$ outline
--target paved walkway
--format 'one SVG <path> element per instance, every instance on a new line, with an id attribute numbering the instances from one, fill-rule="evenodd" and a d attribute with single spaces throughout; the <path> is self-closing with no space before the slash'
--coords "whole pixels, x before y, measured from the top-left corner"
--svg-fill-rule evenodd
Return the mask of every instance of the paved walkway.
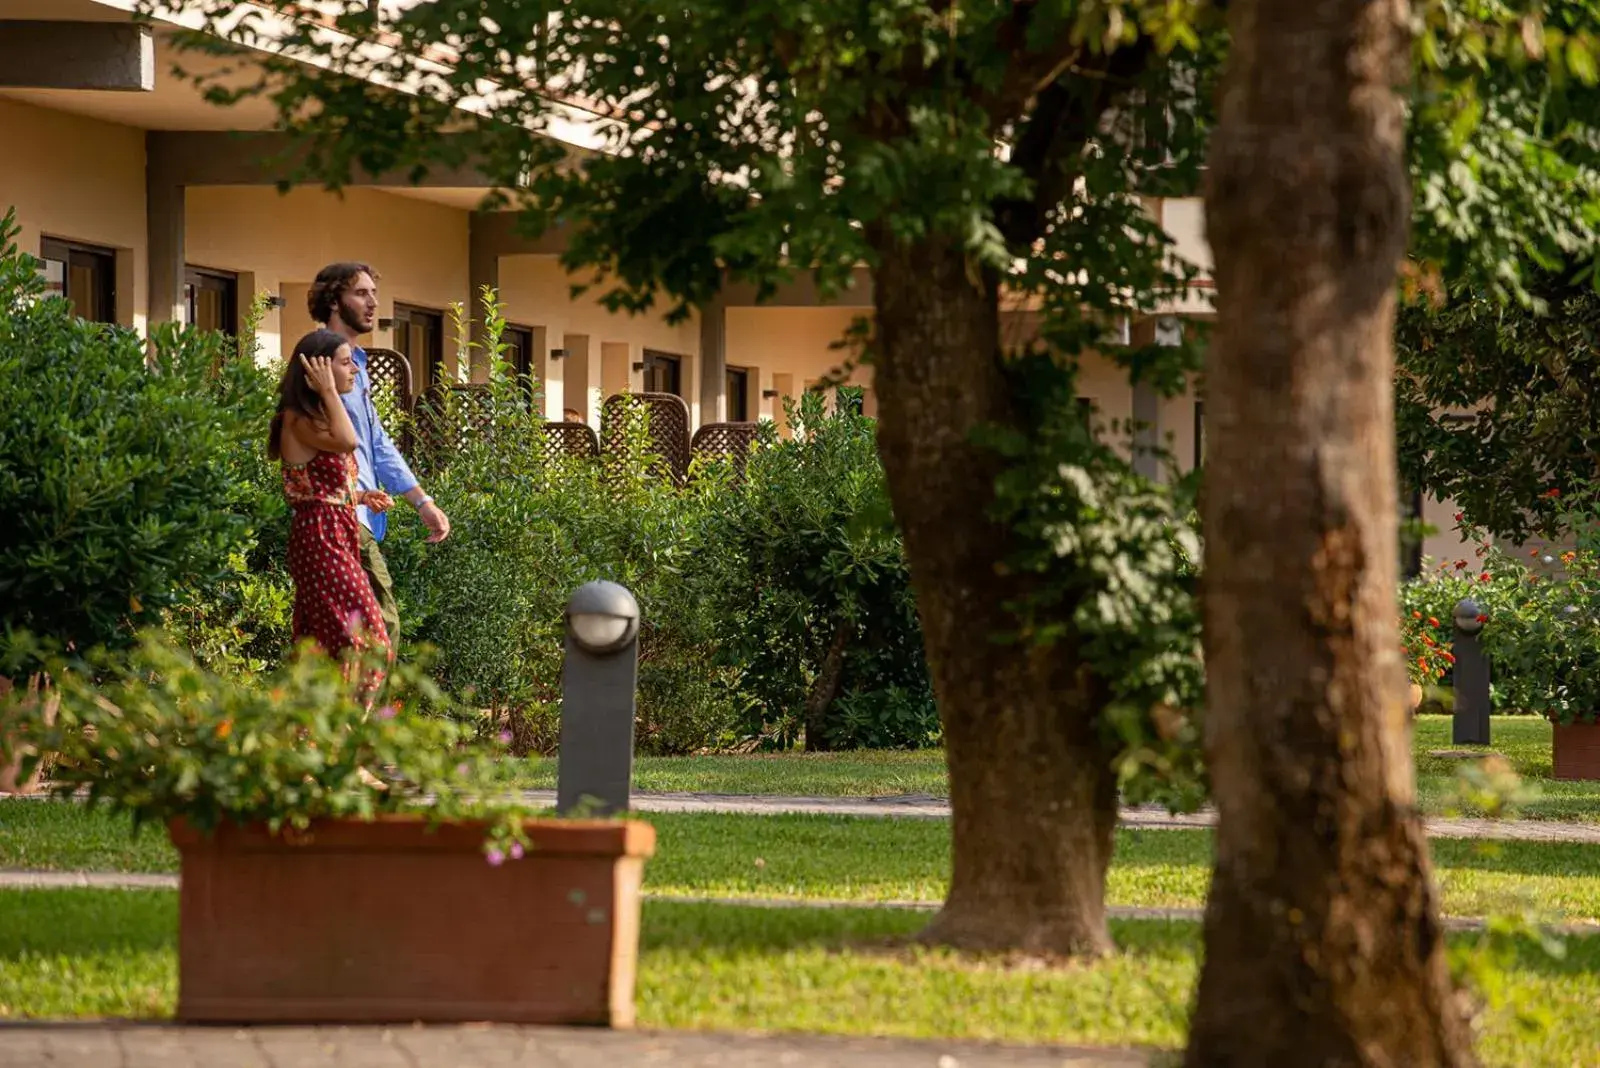
<path id="1" fill-rule="evenodd" d="M 684 812 L 762 814 L 803 813 L 845 816 L 943 819 L 950 815 L 948 800 L 930 795 L 896 795 L 876 797 L 816 797 L 659 792 L 636 792 L 632 799 L 634 809 L 645 812 Z M 1429 818 L 1426 822 L 1429 836 L 1447 838 L 1600 843 L 1600 824 L 1563 823 L 1551 821 Z M 1205 828 L 1215 825 L 1214 811 L 1174 815 L 1155 805 L 1122 808 L 1119 821 L 1126 827 L 1164 830 Z M 555 791 L 535 790 L 524 793 L 531 803 L 554 806 Z"/>
<path id="2" fill-rule="evenodd" d="M 633 809 L 642 812 L 717 813 L 768 815 L 792 813 L 877 818 L 947 819 L 950 814 L 948 799 L 930 795 L 908 794 L 867 797 L 834 797 L 724 794 L 681 792 L 635 792 L 632 796 Z M 1425 821 L 1428 835 L 1440 838 L 1588 843 L 1600 844 L 1600 824 L 1529 820 L 1495 820 L 1480 818 L 1430 818 Z M 1124 827 L 1170 831 L 1214 826 L 1217 816 L 1210 809 L 1191 814 L 1172 814 L 1158 806 L 1129 806 L 1120 810 L 1119 819 Z M 555 790 L 527 790 L 521 795 L 533 805 L 554 807 L 556 797 Z M 45 801 L 50 795 L 42 792 L 20 796 Z M 0 800 L 18 796 L 0 793 Z"/>
<path id="3" fill-rule="evenodd" d="M 307 1028 L 184 1028 L 169 1026 L 67 1024 L 59 1025 L 0 1025 L 0 1068 L 436 1068 L 766 1068 L 1132 1068 L 1149 1064 L 1145 1053 L 1057 1048 L 1024 1048 L 941 1041 L 835 1038 L 809 1035 L 761 1036 L 695 1033 L 622 1032 L 593 1029 L 493 1027 Z"/>

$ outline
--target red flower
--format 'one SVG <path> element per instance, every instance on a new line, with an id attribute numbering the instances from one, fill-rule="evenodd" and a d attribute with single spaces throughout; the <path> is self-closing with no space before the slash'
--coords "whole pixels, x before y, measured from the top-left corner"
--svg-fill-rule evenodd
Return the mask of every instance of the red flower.
<path id="1" fill-rule="evenodd" d="M 1489 617 L 1485 614 L 1479 614 L 1476 618 L 1477 623 L 1484 623 L 1488 622 Z"/>
<path id="2" fill-rule="evenodd" d="M 1447 651 L 1441 652 L 1441 655 L 1447 662 L 1453 663 L 1457 660 L 1454 655 Z"/>
<path id="3" fill-rule="evenodd" d="M 1543 493 L 1541 496 L 1548 499 L 1559 498 L 1561 495 L 1561 489 L 1553 487 Z"/>
<path id="4" fill-rule="evenodd" d="M 1491 576 L 1489 572 L 1486 571 L 1480 574 L 1479 579 L 1480 582 L 1486 583 L 1491 581 Z"/>
<path id="5" fill-rule="evenodd" d="M 1430 616 L 1427 621 L 1429 625 L 1436 628 L 1440 626 L 1440 622 L 1435 618 Z"/>
<path id="6" fill-rule="evenodd" d="M 1421 620 L 1422 616 L 1420 611 L 1413 611 L 1412 615 L 1413 619 Z"/>
<path id="7" fill-rule="evenodd" d="M 1457 560 L 1454 565 L 1456 570 L 1463 570 L 1467 568 L 1468 564 L 1467 560 L 1461 559 L 1463 560 Z"/>
<path id="8" fill-rule="evenodd" d="M 1460 512 L 1456 512 L 1453 517 L 1456 522 L 1459 522 L 1463 520 L 1464 513 Z"/>

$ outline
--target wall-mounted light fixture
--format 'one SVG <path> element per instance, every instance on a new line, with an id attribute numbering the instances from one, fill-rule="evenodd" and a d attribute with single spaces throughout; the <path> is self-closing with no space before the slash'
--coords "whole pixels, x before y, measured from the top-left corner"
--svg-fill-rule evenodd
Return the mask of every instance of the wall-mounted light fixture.
<path id="1" fill-rule="evenodd" d="M 779 390 L 774 389 L 765 389 L 761 391 L 761 397 L 764 399 L 774 399 L 780 396 Z"/>
<path id="2" fill-rule="evenodd" d="M 395 324 L 395 319 L 391 318 L 380 318 L 377 322 L 378 329 L 385 330 L 392 330 Z"/>
<path id="3" fill-rule="evenodd" d="M 268 295 L 265 299 L 264 303 L 267 308 L 276 309 L 282 309 L 287 307 L 287 302 L 285 298 L 280 295 Z"/>
<path id="4" fill-rule="evenodd" d="M 551 348 L 548 355 L 552 359 L 562 359 L 567 358 L 570 354 L 569 350 L 565 348 Z"/>
<path id="5" fill-rule="evenodd" d="M 643 362 L 635 362 L 631 364 L 633 372 L 641 372 L 645 370 L 646 364 Z"/>

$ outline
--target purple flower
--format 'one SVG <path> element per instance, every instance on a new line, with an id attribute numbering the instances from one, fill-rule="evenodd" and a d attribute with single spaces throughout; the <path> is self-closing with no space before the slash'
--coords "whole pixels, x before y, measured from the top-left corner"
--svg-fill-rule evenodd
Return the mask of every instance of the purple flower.
<path id="1" fill-rule="evenodd" d="M 497 848 L 491 848 L 486 855 L 486 859 L 490 866 L 498 867 L 502 864 L 506 858 L 504 853 Z"/>
<path id="2" fill-rule="evenodd" d="M 467 763 L 464 762 L 457 765 L 456 770 L 457 775 L 464 777 L 469 774 L 470 768 Z"/>
<path id="3" fill-rule="evenodd" d="M 523 858 L 524 854 L 524 848 L 520 842 L 513 842 L 509 848 L 509 855 L 512 860 L 519 860 Z"/>
<path id="4" fill-rule="evenodd" d="M 393 720 L 399 712 L 394 705 L 390 704 L 380 707 L 376 712 L 377 718 L 381 720 Z"/>
<path id="5" fill-rule="evenodd" d="M 497 736 L 499 742 L 504 745 L 509 745 L 513 739 L 512 732 L 503 729 Z"/>

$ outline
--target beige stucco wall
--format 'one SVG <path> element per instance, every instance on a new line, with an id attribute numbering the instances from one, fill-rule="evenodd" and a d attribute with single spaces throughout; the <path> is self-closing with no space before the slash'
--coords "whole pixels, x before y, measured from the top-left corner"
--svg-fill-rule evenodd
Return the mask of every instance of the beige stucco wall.
<path id="1" fill-rule="evenodd" d="M 726 313 L 726 359 L 728 366 L 748 369 L 758 383 L 752 417 L 775 419 L 784 424 L 784 398 L 797 399 L 809 385 L 837 377 L 851 354 L 830 347 L 843 338 L 863 309 L 834 307 L 732 307 Z M 864 409 L 868 415 L 876 414 L 871 368 L 855 366 L 845 378 L 851 384 L 865 387 Z M 761 398 L 761 391 L 778 391 L 779 397 Z"/>
<path id="2" fill-rule="evenodd" d="M 0 212 L 15 206 L 21 230 L 18 243 L 23 251 L 38 256 L 43 235 L 115 249 L 117 256 L 116 310 L 119 322 L 143 329 L 148 311 L 144 134 L 142 130 L 0 99 Z"/>
<path id="3" fill-rule="evenodd" d="M 268 311 L 259 331 L 263 356 L 278 357 L 313 325 L 306 308 L 306 290 L 319 269 L 332 261 L 353 260 L 371 263 L 380 275 L 380 318 L 390 317 L 397 302 L 445 312 L 451 302 L 468 302 L 468 212 L 374 189 L 348 189 L 341 195 L 310 188 L 296 188 L 285 194 L 261 187 L 199 187 L 188 189 L 186 202 L 187 260 L 190 264 L 250 275 L 256 292 L 283 296 L 286 308 Z M 369 344 L 384 348 L 392 342 L 390 331 L 376 330 Z M 446 350 L 453 345 L 447 322 Z M 252 297 L 240 292 L 241 306 Z"/>

